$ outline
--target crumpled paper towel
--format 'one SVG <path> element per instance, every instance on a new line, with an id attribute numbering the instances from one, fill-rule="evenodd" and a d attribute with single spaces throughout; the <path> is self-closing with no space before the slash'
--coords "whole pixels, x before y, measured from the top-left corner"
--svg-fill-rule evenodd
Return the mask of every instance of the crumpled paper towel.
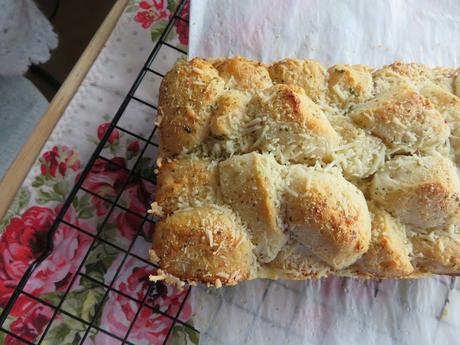
<path id="1" fill-rule="evenodd" d="M 251 281 L 232 287 L 217 289 L 195 288 L 191 296 L 196 315 L 195 325 L 201 332 L 201 344 L 320 344 L 324 345 L 347 344 L 459 344 L 460 324 L 460 284 L 450 277 L 436 277 L 417 280 L 387 280 L 382 282 L 332 278 L 320 281 L 290 282 Z M 424 63 L 429 65 L 458 66 L 460 50 L 460 5 L 459 1 L 408 0 L 404 1 L 394 0 L 366 1 L 298 0 L 269 1 L 259 0 L 192 0 L 190 27 L 189 56 L 213 57 L 239 54 L 268 62 L 286 57 L 313 58 L 328 66 L 337 63 L 364 63 L 375 67 L 398 60 Z"/>

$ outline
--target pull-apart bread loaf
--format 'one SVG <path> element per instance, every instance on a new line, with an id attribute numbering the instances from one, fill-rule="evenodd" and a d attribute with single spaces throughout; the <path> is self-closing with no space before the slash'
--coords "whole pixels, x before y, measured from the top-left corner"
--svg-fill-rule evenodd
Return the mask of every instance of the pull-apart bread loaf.
<path id="1" fill-rule="evenodd" d="M 317 61 L 286 59 L 269 65 L 239 57 L 221 59 L 179 61 L 165 77 L 161 86 L 157 121 L 160 135 L 160 156 L 158 160 L 158 187 L 151 212 L 157 217 L 150 258 L 161 267 L 159 273 L 151 278 L 190 283 L 205 283 L 218 287 L 256 278 L 283 279 L 317 278 L 329 275 L 368 278 L 411 278 L 434 274 L 460 274 L 460 183 L 457 165 L 460 160 L 460 71 L 399 62 L 377 69 L 361 65 L 336 65 L 326 70 Z"/>

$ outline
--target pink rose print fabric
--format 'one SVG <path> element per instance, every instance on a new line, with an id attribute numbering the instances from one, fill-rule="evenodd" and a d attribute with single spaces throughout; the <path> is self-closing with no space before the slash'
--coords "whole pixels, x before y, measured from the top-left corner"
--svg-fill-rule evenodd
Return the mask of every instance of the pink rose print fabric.
<path id="1" fill-rule="evenodd" d="M 61 224 L 56 231 L 53 238 L 53 242 L 54 248 L 58 248 L 58 250 L 54 250 L 39 266 L 34 272 L 32 276 L 29 280 L 25 288 L 26 291 L 36 296 L 40 296 L 58 291 L 64 291 L 68 286 L 73 275 L 77 270 L 79 265 L 91 242 L 91 238 L 69 226 Z M 64 218 L 65 221 L 76 224 L 78 226 L 80 222 L 76 216 L 75 210 L 71 208 Z"/>
<path id="2" fill-rule="evenodd" d="M 78 194 L 52 238 L 53 250 L 36 268 L 23 290 L 53 305 L 58 305 L 63 295 L 68 293 L 62 309 L 88 322 L 99 314 L 99 327 L 122 339 L 130 329 L 130 341 L 139 344 L 162 344 L 170 331 L 174 319 L 181 309 L 180 320 L 188 321 L 191 317 L 191 309 L 189 300 L 184 301 L 187 291 L 159 283 L 153 288 L 147 277 L 156 270 L 148 261 L 147 253 L 153 229 L 153 223 L 143 218 L 155 192 L 154 183 L 139 175 L 129 177 L 128 165 L 130 158 L 116 156 L 110 159 L 97 159 L 82 185 L 86 191 Z M 0 239 L 0 306 L 5 306 L 29 265 L 42 253 L 47 250 L 47 233 L 60 210 L 61 204 L 74 181 L 79 178 L 80 172 L 78 153 L 64 146 L 55 146 L 49 151 L 44 152 L 39 160 L 41 165 L 40 174 L 34 181 L 38 195 L 42 195 L 47 207 L 33 206 L 9 220 Z M 9 314 L 12 319 L 8 326 L 11 331 L 22 334 L 24 338 L 32 342 L 39 339 L 53 316 L 53 309 L 22 294 Z M 66 329 L 70 337 L 82 337 L 83 330 L 75 329 L 70 321 L 58 315 L 52 325 L 60 322 L 58 330 Z M 119 142 L 120 146 L 129 147 L 125 152 L 138 152 L 142 144 L 117 134 L 111 144 Z M 119 340 L 95 332 L 87 340 L 96 344 L 116 344 Z M 126 248 L 135 243 L 142 251 L 136 250 L 124 260 Z M 4 344 L 21 344 L 19 340 L 11 336 L 5 336 Z M 141 161 L 147 165 L 140 170 L 152 170 L 153 159 Z M 119 207 L 110 205 L 105 199 L 113 200 L 119 195 Z M 97 135 L 104 135 L 106 128 L 104 123 L 97 128 Z M 107 294 L 105 287 L 113 282 L 114 290 Z M 94 241 L 93 236 L 97 233 L 105 242 Z M 186 329 L 185 325 L 177 324 L 174 329 Z M 82 264 L 83 275 L 76 274 Z M 141 307 L 138 301 L 145 299 L 145 305 Z M 187 332 L 175 330 L 175 334 Z"/>
<path id="3" fill-rule="evenodd" d="M 21 216 L 17 216 L 12 218 L 9 224 L 5 229 L 0 240 L 0 305 L 5 305 L 9 299 L 19 281 L 29 265 L 37 256 L 45 250 L 45 242 L 46 234 L 54 219 L 55 214 L 53 210 L 43 207 L 34 206 L 25 211 Z"/>
<path id="4" fill-rule="evenodd" d="M 174 13 L 176 6 L 181 1 L 175 0 L 170 1 L 164 0 L 143 0 L 141 1 L 134 1 L 130 9 L 134 14 L 134 21 L 138 23 L 143 29 L 150 31 L 152 41 L 156 41 L 166 27 L 167 24 L 170 18 Z M 175 22 L 174 27 L 176 36 L 179 42 L 179 48 L 186 50 L 188 43 L 188 21 L 190 5 L 188 1 L 179 15 L 179 19 Z"/>
<path id="5" fill-rule="evenodd" d="M 148 276 L 157 270 L 149 261 L 148 254 L 154 226 L 154 220 L 146 217 L 146 212 L 155 194 L 155 156 L 150 152 L 140 157 L 146 143 L 116 127 L 110 134 L 100 158 L 95 161 L 78 192 L 52 236 L 48 238 L 49 231 L 74 185 L 79 179 L 88 158 L 80 158 L 80 148 L 59 143 L 42 152 L 36 163 L 36 175 L 31 177 L 31 182 L 21 188 L 12 207 L 0 224 L 0 314 L 4 309 L 28 267 L 44 253 L 50 251 L 44 260 L 37 265 L 9 312 L 3 328 L 29 342 L 47 344 L 120 344 L 124 337 L 130 344 L 162 344 L 168 338 L 167 344 L 199 344 L 198 334 L 193 328 L 191 304 L 187 298 L 188 288 L 179 289 L 161 282 L 149 283 Z M 166 26 L 179 1 L 175 0 L 132 0 L 124 13 L 130 17 L 135 27 L 155 41 Z M 94 148 L 111 127 L 110 115 L 104 115 L 96 124 L 92 124 L 82 136 L 81 147 L 88 146 Z M 188 43 L 188 17 L 189 5 L 187 4 L 180 15 L 183 20 L 176 20 L 170 39 L 183 50 Z M 21 340 L 0 330 L 0 344 L 25 344 Z M 94 320 L 92 328 L 86 326 Z M 135 172 L 129 174 L 135 165 Z"/>
<path id="6" fill-rule="evenodd" d="M 97 136 L 99 140 L 103 140 L 102 139 L 105 133 L 110 126 L 110 123 L 108 122 L 106 123 L 104 123 L 98 126 L 97 132 Z M 115 144 L 119 139 L 120 135 L 118 129 L 114 129 L 111 133 L 108 139 L 108 143 L 111 144 Z"/>
<path id="7" fill-rule="evenodd" d="M 80 161 L 77 154 L 76 154 L 66 146 L 62 146 L 60 147 L 54 146 L 52 150 L 45 152 L 40 160 L 41 164 L 41 174 L 46 176 L 48 173 L 51 177 L 55 177 L 57 172 L 64 177 L 66 173 L 67 169 L 71 169 L 75 172 L 80 166 Z"/>
<path id="8" fill-rule="evenodd" d="M 176 21 L 175 25 L 178 36 L 180 43 L 186 46 L 188 45 L 188 41 L 189 31 L 188 22 L 187 22 L 189 18 L 190 4 L 188 1 L 185 5 L 180 17 L 184 19 Z"/>
<path id="9" fill-rule="evenodd" d="M 143 263 L 139 260 L 135 258 L 130 258 L 125 263 L 122 274 L 116 284 L 118 290 L 141 301 L 145 296 L 148 307 L 143 307 L 140 312 L 137 319 L 132 328 L 130 335 L 130 341 L 137 344 L 162 344 L 170 329 L 172 322 L 173 321 L 164 315 L 175 316 L 178 312 L 186 293 L 185 289 L 178 290 L 176 287 L 165 285 L 159 282 L 150 295 L 146 296 L 149 287 L 149 283 L 146 277 L 155 272 L 152 267 Z M 105 326 L 111 332 L 122 335 L 126 333 L 137 310 L 138 306 L 135 302 L 121 295 L 111 295 L 109 305 L 103 310 L 101 325 Z M 181 312 L 181 318 L 188 320 L 191 316 L 191 308 L 189 303 L 185 303 Z M 161 310 L 161 314 L 154 311 Z"/>
<path id="10" fill-rule="evenodd" d="M 52 309 L 39 303 L 32 299 L 23 295 L 17 301 L 10 313 L 10 315 L 17 317 L 10 325 L 10 330 L 16 334 L 20 334 L 25 339 L 32 342 L 41 334 L 48 323 L 52 315 Z M 21 345 L 24 343 L 9 334 L 5 339 L 4 344 L 11 345 Z"/>
<path id="11" fill-rule="evenodd" d="M 143 28 L 146 29 L 151 28 L 152 24 L 160 20 L 169 19 L 170 12 L 167 6 L 169 1 L 163 0 L 155 0 L 147 1 L 143 0 L 145 1 L 140 1 L 138 5 L 139 9 L 134 18 L 136 22 L 140 23 Z"/>

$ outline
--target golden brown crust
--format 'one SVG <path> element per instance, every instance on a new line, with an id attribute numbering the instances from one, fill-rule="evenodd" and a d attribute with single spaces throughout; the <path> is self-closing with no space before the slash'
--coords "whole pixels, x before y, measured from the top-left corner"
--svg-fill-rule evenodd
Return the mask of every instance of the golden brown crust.
<path id="1" fill-rule="evenodd" d="M 424 228 L 431 228 L 441 226 L 446 226 L 460 213 L 460 182 L 456 169 L 451 161 L 439 155 L 422 157 L 412 156 L 399 156 L 389 161 L 373 178 L 371 189 L 371 197 L 385 209 L 400 219 L 402 223 Z"/>
<path id="2" fill-rule="evenodd" d="M 338 104 L 342 107 L 350 103 L 359 103 L 371 98 L 373 91 L 373 82 L 371 74 L 372 69 L 363 65 L 334 65 L 329 69 L 328 92 L 329 96 L 333 102 Z"/>
<path id="3" fill-rule="evenodd" d="M 341 269 L 348 266 L 357 260 L 368 248 L 371 235 L 370 217 L 365 199 L 360 190 L 337 174 L 327 173 L 299 165 L 290 168 L 288 191 L 286 197 L 286 220 L 293 235 L 316 255 L 335 269 Z"/>
<path id="4" fill-rule="evenodd" d="M 414 260 L 414 264 L 419 271 L 440 274 L 451 274 L 454 272 L 457 276 L 460 269 L 460 244 L 458 240 L 458 234 L 450 235 L 452 234 L 441 234 L 437 236 L 433 236 L 433 239 L 427 239 L 424 235 L 424 237 L 413 236 L 411 240 L 413 246 Z"/>
<path id="5" fill-rule="evenodd" d="M 245 117 L 246 106 L 251 97 L 239 91 L 232 90 L 224 93 L 218 98 L 212 111 L 210 127 L 212 134 L 217 137 L 225 136 L 226 137 L 230 137 L 238 134 L 238 129 Z"/>
<path id="6" fill-rule="evenodd" d="M 298 86 L 303 89 L 307 96 L 311 98 L 315 102 L 319 102 L 324 96 L 324 91 L 327 89 L 326 76 L 324 69 L 319 62 L 312 60 L 285 59 L 274 63 L 267 68 L 274 83 Z"/>
<path id="7" fill-rule="evenodd" d="M 173 155 L 188 151 L 199 145 L 208 135 L 209 127 L 210 109 L 218 95 L 223 91 L 224 83 L 217 71 L 211 64 L 204 60 L 196 58 L 187 63 L 178 63 L 171 71 L 167 73 L 161 85 L 160 92 L 158 114 L 160 122 L 161 149 Z"/>
<path id="8" fill-rule="evenodd" d="M 162 209 L 163 214 L 167 215 L 182 207 L 188 207 L 207 200 L 214 200 L 218 199 L 218 191 L 219 179 L 217 166 L 207 161 L 199 160 L 182 159 L 180 160 L 173 160 L 162 163 L 157 179 L 157 186 L 156 201 Z"/>
<path id="9" fill-rule="evenodd" d="M 209 205 L 201 207 L 190 208 L 179 210 L 156 224 L 153 240 L 153 249 L 159 259 L 158 263 L 163 270 L 180 279 L 190 282 L 203 282 L 215 285 L 218 278 L 222 284 L 234 284 L 241 280 L 249 279 L 254 266 L 254 260 L 252 252 L 252 244 L 230 210 Z"/>
<path id="10" fill-rule="evenodd" d="M 372 225 L 372 236 L 369 249 L 356 264 L 356 272 L 365 275 L 367 274 L 373 277 L 402 277 L 411 274 L 414 270 L 409 257 L 409 242 L 406 236 L 405 231 L 401 224 L 389 214 L 380 208 L 373 206 L 371 209 L 373 214 Z"/>
<path id="11" fill-rule="evenodd" d="M 156 199 L 151 211 L 157 218 L 151 256 L 162 268 L 162 273 L 152 278 L 206 283 L 218 287 L 256 278 L 283 279 L 308 279 L 330 275 L 370 278 L 416 278 L 432 273 L 458 275 L 460 271 L 460 184 L 456 163 L 460 162 L 460 90 L 459 69 L 431 68 L 416 64 L 396 63 L 376 69 L 361 65 L 336 65 L 326 70 L 316 61 L 288 59 L 268 65 L 240 57 L 205 60 L 197 58 L 179 62 L 165 77 L 161 87 L 159 104 L 160 154 Z"/>
<path id="12" fill-rule="evenodd" d="M 406 85 L 408 84 L 414 87 L 418 87 L 430 81 L 433 77 L 431 70 L 424 65 L 412 63 L 395 62 L 395 63 L 383 67 L 374 71 L 373 74 L 373 79 L 377 93 L 381 93 L 392 89 L 401 85 Z"/>
<path id="13" fill-rule="evenodd" d="M 375 71 L 375 77 L 380 77 L 378 76 L 389 78 L 392 76 L 396 77 L 405 78 L 408 80 L 412 80 L 417 81 L 422 78 L 429 78 L 431 74 L 429 69 L 425 65 L 413 63 L 406 63 L 398 61 L 379 69 Z"/>
<path id="14" fill-rule="evenodd" d="M 404 85 L 383 93 L 365 103 L 360 104 L 353 109 L 349 115 L 357 125 L 369 131 L 376 136 L 382 139 L 390 148 L 404 153 L 419 150 L 429 150 L 446 142 L 450 134 L 450 130 L 445 120 L 428 99 L 419 94 L 407 85 Z"/>
<path id="15" fill-rule="evenodd" d="M 291 160 L 297 162 L 304 162 L 328 157 L 338 142 L 338 136 L 320 108 L 305 95 L 303 89 L 290 85 L 278 84 L 255 96 L 249 104 L 249 111 L 255 114 L 263 114 L 263 137 L 260 137 L 260 133 L 256 132 L 257 137 L 254 146 L 265 152 L 273 152 L 279 160 Z"/>
<path id="16" fill-rule="evenodd" d="M 232 57 L 216 63 L 214 65 L 219 72 L 221 77 L 225 80 L 228 85 L 227 87 L 234 88 L 240 90 L 245 90 L 264 89 L 273 85 L 266 67 L 262 63 L 249 60 L 238 56 L 236 57 Z"/>

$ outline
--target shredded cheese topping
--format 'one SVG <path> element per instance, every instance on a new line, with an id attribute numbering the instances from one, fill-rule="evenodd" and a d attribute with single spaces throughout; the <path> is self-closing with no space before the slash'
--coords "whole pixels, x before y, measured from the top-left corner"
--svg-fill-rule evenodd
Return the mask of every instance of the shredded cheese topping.
<path id="1" fill-rule="evenodd" d="M 162 208 L 157 202 L 153 202 L 151 205 L 151 207 L 147 212 L 154 215 L 159 217 L 163 217 L 164 215 Z"/>
<path id="2" fill-rule="evenodd" d="M 411 78 L 389 68 L 382 74 L 369 72 L 370 87 L 361 87 L 360 78 L 350 74 L 351 81 L 347 81 L 348 75 L 332 87 L 326 81 L 321 97 L 311 96 L 317 104 L 308 103 L 309 98 L 294 85 L 286 97 L 280 99 L 275 87 L 241 89 L 238 84 L 240 79 L 219 75 L 218 64 L 202 69 L 192 65 L 192 73 L 188 83 L 188 98 L 192 97 L 195 91 L 190 88 L 190 84 L 207 87 L 198 89 L 207 96 L 199 100 L 198 108 L 191 102 L 179 106 L 188 107 L 190 118 L 198 130 L 185 128 L 191 141 L 196 140 L 196 144 L 186 142 L 174 159 L 204 160 L 209 163 L 209 173 L 219 168 L 219 163 L 236 155 L 257 152 L 273 160 L 280 167 L 267 174 L 270 186 L 274 189 L 269 194 L 270 203 L 281 216 L 276 215 L 276 223 L 279 228 L 290 231 L 284 216 L 288 207 L 285 201 L 286 195 L 299 197 L 299 193 L 289 183 L 291 168 L 296 165 L 303 165 L 322 172 L 342 176 L 358 188 L 357 192 L 365 196 L 370 205 L 377 204 L 377 196 L 372 202 L 370 195 L 375 185 L 391 185 L 403 191 L 411 186 L 411 182 L 395 175 L 400 170 L 412 170 L 405 167 L 392 166 L 387 176 L 376 176 L 401 155 L 420 156 L 419 164 L 424 164 L 422 157 L 431 156 L 442 156 L 454 160 L 460 153 L 460 113 L 456 104 L 456 97 L 448 93 L 451 104 L 439 105 L 440 100 L 423 92 L 424 88 L 434 83 L 429 77 Z M 390 110 L 383 112 L 380 103 L 371 108 L 367 103 L 386 90 L 408 85 L 414 90 L 416 97 L 422 95 L 431 100 L 435 109 L 423 110 L 428 112 L 438 110 L 443 113 L 452 133 L 447 141 L 441 144 L 431 139 L 438 134 L 429 124 L 414 131 L 412 122 L 404 117 L 392 116 L 391 111 L 405 111 L 403 102 L 397 104 L 386 98 Z M 204 219 L 199 237 L 212 259 L 219 260 L 231 256 L 227 250 L 237 248 L 243 243 L 255 241 L 248 226 L 249 222 L 240 215 L 241 211 L 230 210 L 236 218 L 233 237 L 220 236 L 219 229 Z M 226 208 L 227 202 L 221 192 L 221 177 L 217 176 L 217 187 L 197 185 L 192 174 L 184 187 L 178 181 L 172 181 L 168 186 L 175 194 L 171 199 L 175 212 L 213 205 Z M 460 236 L 457 223 L 443 228 L 419 229 L 399 224 L 407 236 L 401 244 L 411 257 L 423 258 L 425 254 L 419 252 L 415 253 L 412 238 L 420 238 L 430 243 L 441 252 L 448 252 L 449 245 L 453 242 L 460 244 Z M 314 255 L 292 250 L 292 253 L 283 252 L 287 261 L 283 263 L 284 274 L 296 276 L 327 271 L 322 262 L 317 263 Z M 231 272 L 225 263 L 216 274 L 207 272 L 212 268 L 211 261 L 206 261 L 203 275 L 216 287 L 238 281 L 243 276 L 239 270 Z M 352 222 L 349 210 L 353 205 L 349 199 L 341 198 L 336 204 L 337 209 Z M 305 179 L 306 193 L 321 188 L 321 182 L 311 174 Z M 390 131 L 399 131 L 395 138 L 375 132 L 378 121 L 385 122 Z M 150 276 L 152 281 L 165 280 L 174 281 L 179 279 L 159 270 L 156 275 Z M 155 201 L 148 212 L 159 217 L 165 217 L 163 208 Z M 196 254 L 191 246 L 185 246 L 182 250 L 191 256 Z M 152 250 L 150 254 L 152 262 L 160 262 L 158 255 Z M 352 114 L 356 110 L 364 111 L 358 121 Z M 246 191 L 258 191 L 258 186 L 248 184 Z M 422 139 L 427 144 L 421 149 L 416 146 Z M 161 156 L 157 161 L 157 166 L 162 170 L 163 162 Z M 383 234 L 379 237 L 391 243 L 391 238 Z M 216 73 L 209 83 L 209 69 Z M 418 106 L 426 106 L 414 104 L 414 108 L 407 111 L 419 111 Z M 328 131 L 337 136 L 328 140 Z M 390 212 L 382 203 L 377 206 Z M 213 90 L 213 85 L 219 83 L 220 87 Z M 353 274 L 351 269 L 341 274 Z M 382 191 L 376 191 L 374 195 L 381 195 Z M 314 122 L 324 116 L 324 121 Z M 213 124 L 208 131 L 208 122 Z M 373 122 L 372 126 L 363 125 Z M 453 85 L 450 80 L 446 85 Z"/>

